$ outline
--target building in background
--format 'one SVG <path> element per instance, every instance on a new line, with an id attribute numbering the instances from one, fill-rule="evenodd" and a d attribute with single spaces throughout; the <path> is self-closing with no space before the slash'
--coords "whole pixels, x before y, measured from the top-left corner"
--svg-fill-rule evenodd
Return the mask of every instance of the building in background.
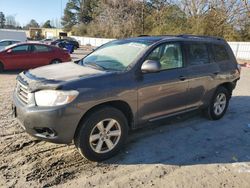
<path id="1" fill-rule="evenodd" d="M 27 40 L 27 33 L 23 30 L 16 30 L 4 29 L 0 29 L 0 40 L 9 39 L 18 40 L 24 42 Z"/>
<path id="2" fill-rule="evenodd" d="M 55 28 L 29 28 L 29 30 L 26 30 L 26 34 L 28 38 L 35 40 L 45 39 L 58 38 L 59 38 L 63 36 L 71 36 L 71 32 L 65 32 L 61 29 Z"/>

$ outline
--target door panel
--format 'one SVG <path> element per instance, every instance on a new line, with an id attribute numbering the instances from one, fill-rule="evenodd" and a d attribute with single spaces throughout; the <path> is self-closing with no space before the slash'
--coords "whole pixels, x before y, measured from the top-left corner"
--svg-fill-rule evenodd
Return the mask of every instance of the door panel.
<path id="1" fill-rule="evenodd" d="M 30 60 L 30 56 L 29 45 L 22 45 L 14 47 L 11 50 L 11 52 L 7 52 L 4 54 L 4 58 L 7 70 L 8 69 L 25 69 L 29 68 Z"/>
<path id="2" fill-rule="evenodd" d="M 215 63 L 213 63 L 211 56 L 208 44 L 200 42 L 193 42 L 191 43 L 185 43 L 186 54 L 188 62 L 187 68 L 189 77 L 189 88 L 188 92 L 189 94 L 187 106 L 189 108 L 193 107 L 197 107 L 209 102 L 210 98 L 211 92 L 208 92 L 214 87 L 215 83 L 215 79 L 217 78 L 217 74 L 219 73 L 219 66 Z"/>
<path id="3" fill-rule="evenodd" d="M 144 74 L 143 79 L 139 84 L 138 95 L 138 111 L 140 119 L 139 121 L 144 121 L 161 116 L 183 110 L 186 108 L 187 99 L 188 81 L 186 80 L 180 80 L 180 76 L 187 76 L 186 68 L 181 68 L 179 69 L 175 69 L 164 71 L 158 73 L 154 73 Z"/>
<path id="4" fill-rule="evenodd" d="M 196 106 L 200 106 L 208 102 L 210 98 L 208 96 L 209 92 L 213 87 L 215 84 L 218 71 L 219 73 L 219 68 L 217 64 L 215 63 L 209 63 L 209 64 L 190 66 L 188 67 L 189 83 L 189 88 L 188 93 L 189 91 L 189 96 L 187 106 L 188 108 Z"/>
<path id="5" fill-rule="evenodd" d="M 49 63 L 49 58 L 51 55 L 51 49 L 48 47 L 44 45 L 40 45 L 36 44 L 37 45 L 32 45 L 31 62 L 30 66 L 32 66 L 29 68 L 33 68 L 49 64 L 50 62 Z"/>
<path id="6" fill-rule="evenodd" d="M 184 61 L 181 44 L 179 43 L 163 43 L 158 46 L 154 49 L 152 51 L 145 60 L 158 61 L 161 65 L 161 71 L 157 73 L 150 73 L 142 74 L 142 78 L 139 82 L 138 89 L 138 104 L 139 122 L 145 121 L 172 113 L 180 111 L 185 109 L 187 101 L 188 79 L 187 81 L 188 74 L 187 70 L 184 66 Z"/>

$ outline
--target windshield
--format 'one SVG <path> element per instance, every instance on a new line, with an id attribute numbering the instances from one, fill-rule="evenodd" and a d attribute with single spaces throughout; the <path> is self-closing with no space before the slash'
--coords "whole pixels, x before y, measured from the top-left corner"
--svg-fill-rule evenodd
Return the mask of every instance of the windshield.
<path id="1" fill-rule="evenodd" d="M 126 69 L 138 56 L 146 47 L 150 45 L 150 42 L 146 41 L 135 41 L 137 42 L 131 41 L 114 41 L 102 46 L 92 53 L 80 61 L 79 64 L 86 66 L 92 66 L 92 67 L 101 69 L 106 70 L 122 71 Z"/>
<path id="2" fill-rule="evenodd" d="M 10 47 L 8 46 L 0 46 L 0 51 L 3 51 L 8 49 Z"/>
<path id="3" fill-rule="evenodd" d="M 17 45 L 16 43 L 14 44 L 13 44 L 6 46 L 1 49 L 0 50 L 1 51 L 3 51 L 11 48 Z"/>

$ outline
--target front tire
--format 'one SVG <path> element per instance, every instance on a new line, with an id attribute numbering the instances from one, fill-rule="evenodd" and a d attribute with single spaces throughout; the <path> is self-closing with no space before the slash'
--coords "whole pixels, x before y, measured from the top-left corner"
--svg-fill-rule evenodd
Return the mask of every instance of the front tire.
<path id="1" fill-rule="evenodd" d="M 206 114 L 209 119 L 214 120 L 218 120 L 222 118 L 226 112 L 226 111 L 228 107 L 230 96 L 228 90 L 224 87 L 219 87 L 214 94 L 214 95 L 209 105 L 205 111 Z"/>
<path id="2" fill-rule="evenodd" d="M 111 157 L 115 155 L 121 148 L 124 144 L 127 137 L 128 131 L 128 125 L 127 120 L 124 114 L 119 110 L 115 108 L 111 107 L 103 107 L 96 110 L 87 116 L 87 118 L 81 123 L 80 128 L 76 134 L 74 141 L 75 141 L 75 145 L 81 154 L 83 156 L 89 160 L 94 161 L 102 161 Z"/>
<path id="3" fill-rule="evenodd" d="M 2 63 L 0 61 L 0 72 L 1 74 L 4 70 L 4 67 Z"/>

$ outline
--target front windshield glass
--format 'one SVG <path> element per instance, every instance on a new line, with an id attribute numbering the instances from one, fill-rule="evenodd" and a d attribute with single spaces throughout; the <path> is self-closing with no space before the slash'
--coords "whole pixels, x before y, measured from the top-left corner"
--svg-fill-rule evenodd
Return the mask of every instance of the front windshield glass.
<path id="1" fill-rule="evenodd" d="M 0 46 L 0 51 L 3 51 L 8 49 L 10 47 L 8 46 L 4 46 L 6 47 Z"/>
<path id="2" fill-rule="evenodd" d="M 1 51 L 3 51 L 11 48 L 17 45 L 18 44 L 14 44 L 7 46 L 2 49 Z"/>
<path id="3" fill-rule="evenodd" d="M 80 64 L 86 66 L 92 66 L 92 67 L 101 69 L 105 70 L 122 71 L 126 69 L 138 56 L 146 47 L 150 45 L 150 43 L 149 42 L 141 41 L 135 41 L 137 42 L 131 41 L 115 41 L 107 44 L 99 48 L 95 51 L 80 61 Z"/>

